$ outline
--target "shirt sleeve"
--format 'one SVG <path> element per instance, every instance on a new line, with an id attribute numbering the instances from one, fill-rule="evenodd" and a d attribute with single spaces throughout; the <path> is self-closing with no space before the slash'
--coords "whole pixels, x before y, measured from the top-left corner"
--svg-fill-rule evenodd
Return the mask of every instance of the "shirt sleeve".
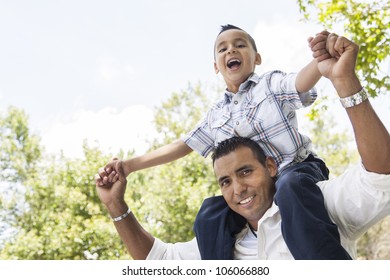
<path id="1" fill-rule="evenodd" d="M 197 243 L 196 238 L 194 238 L 190 241 L 186 242 L 172 243 L 166 243 L 157 238 L 156 237 L 153 246 L 146 259 L 147 260 L 200 260 L 201 258 Z"/>
<path id="2" fill-rule="evenodd" d="M 210 128 L 208 124 L 208 117 L 207 117 L 197 125 L 197 127 L 190 132 L 181 139 L 193 150 L 197 152 L 204 157 L 208 157 L 207 156 L 214 148 L 214 140 L 211 133 Z"/>
<path id="3" fill-rule="evenodd" d="M 283 106 L 288 106 L 294 110 L 309 106 L 314 103 L 317 97 L 317 92 L 314 87 L 307 92 L 298 93 L 295 84 L 297 76 L 297 73 L 289 73 L 287 74 L 281 71 L 272 71 L 268 77 L 268 84 L 272 93 L 277 96 L 277 97 Z"/>
<path id="4" fill-rule="evenodd" d="M 341 176 L 332 180 L 328 181 L 319 182 L 318 185 L 324 194 L 325 204 L 329 214 L 332 219 L 337 225 L 343 235 L 353 240 L 357 239 L 371 227 L 390 214 L 390 175 L 378 174 L 366 171 L 362 163 L 347 171 Z"/>

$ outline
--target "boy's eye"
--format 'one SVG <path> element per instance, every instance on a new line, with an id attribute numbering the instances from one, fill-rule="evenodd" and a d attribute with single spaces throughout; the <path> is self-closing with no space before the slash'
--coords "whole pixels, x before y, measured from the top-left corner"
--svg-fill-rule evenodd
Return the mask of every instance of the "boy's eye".
<path id="1" fill-rule="evenodd" d="M 227 48 L 222 48 L 217 52 L 221 53 L 227 50 L 225 49 Z"/>
<path id="2" fill-rule="evenodd" d="M 236 47 L 241 48 L 243 48 L 247 46 L 243 44 L 240 44 Z"/>

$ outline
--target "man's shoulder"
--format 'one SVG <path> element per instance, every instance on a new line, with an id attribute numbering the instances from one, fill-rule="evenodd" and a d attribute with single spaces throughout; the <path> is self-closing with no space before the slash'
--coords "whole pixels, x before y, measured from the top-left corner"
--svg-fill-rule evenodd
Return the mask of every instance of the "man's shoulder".
<path id="1" fill-rule="evenodd" d="M 346 189 L 350 188 L 352 192 L 357 191 L 359 186 L 360 187 L 365 190 L 370 189 L 374 189 L 378 191 L 390 192 L 390 188 L 388 187 L 390 183 L 390 174 L 380 174 L 373 172 L 367 171 L 364 166 L 362 162 L 361 162 L 349 167 L 344 173 L 332 179 L 318 182 L 317 184 L 323 192 L 326 189 L 330 191 Z"/>

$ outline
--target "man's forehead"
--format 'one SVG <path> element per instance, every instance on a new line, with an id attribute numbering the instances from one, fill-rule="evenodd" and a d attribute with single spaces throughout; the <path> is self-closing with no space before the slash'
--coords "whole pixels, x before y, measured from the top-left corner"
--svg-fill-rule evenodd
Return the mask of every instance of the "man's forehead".
<path id="1" fill-rule="evenodd" d="M 247 147 L 238 147 L 238 148 L 231 152 L 215 160 L 214 165 L 214 170 L 216 174 L 217 175 L 221 173 L 230 172 L 228 171 L 233 171 L 241 166 L 248 165 L 249 163 L 253 163 L 253 161 L 257 161 L 251 149 Z"/>

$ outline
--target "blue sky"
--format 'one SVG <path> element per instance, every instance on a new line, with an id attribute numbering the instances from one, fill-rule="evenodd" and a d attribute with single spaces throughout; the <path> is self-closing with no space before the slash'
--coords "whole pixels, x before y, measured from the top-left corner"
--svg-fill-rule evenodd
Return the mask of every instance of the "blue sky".
<path id="1" fill-rule="evenodd" d="M 274 69 L 286 71 L 297 71 L 312 59 L 305 39 L 323 28 L 310 23 L 303 23 L 295 1 L 277 0 L 268 1 L 254 0 L 231 1 L 227 0 L 169 1 L 130 1 L 76 0 L 60 1 L 26 0 L 0 1 L 0 112 L 11 105 L 24 109 L 29 116 L 33 132 L 40 135 L 48 152 L 55 153 L 61 151 L 70 156 L 80 156 L 83 139 L 100 144 L 102 149 L 113 152 L 135 148 L 140 151 L 146 148 L 144 139 L 153 134 L 153 108 L 169 97 L 172 92 L 185 89 L 189 82 L 194 84 L 198 82 L 210 87 L 223 81 L 213 70 L 213 44 L 220 25 L 228 23 L 234 24 L 246 30 L 255 37 L 264 63 L 258 68 L 258 72 Z M 388 103 L 381 101 L 380 117 L 390 119 Z M 326 81 L 320 81 L 319 89 L 328 87 Z"/>

